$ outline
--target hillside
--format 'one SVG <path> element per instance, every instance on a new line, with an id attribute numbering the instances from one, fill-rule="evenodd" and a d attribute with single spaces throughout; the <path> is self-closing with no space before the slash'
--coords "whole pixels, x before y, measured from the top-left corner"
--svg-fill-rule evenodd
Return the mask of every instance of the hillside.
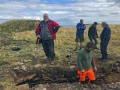
<path id="1" fill-rule="evenodd" d="M 17 33 L 25 31 L 28 31 L 35 30 L 36 24 L 37 26 L 36 20 L 11 20 L 0 24 L 0 40 L 3 39 L 11 40 L 13 37 L 11 36 L 14 32 L 14 35 L 15 33 L 14 38 L 18 39 L 17 38 L 19 35 Z M 5 43 L 4 41 L 3 43 Z"/>
<path id="2" fill-rule="evenodd" d="M 13 88 L 16 88 L 14 81 L 13 76 L 10 74 L 14 72 L 10 71 L 13 69 L 13 66 L 25 65 L 30 71 L 34 68 L 36 67 L 41 69 L 42 68 L 46 68 L 53 67 L 68 68 L 70 67 L 66 65 L 66 60 L 67 62 L 68 58 L 66 58 L 66 55 L 72 54 L 71 61 L 72 59 L 72 63 L 76 65 L 76 59 L 78 51 L 74 52 L 73 51 L 74 47 L 75 49 L 75 34 L 76 30 L 75 27 L 61 27 L 57 34 L 57 38 L 55 41 L 55 51 L 56 55 L 55 64 L 53 65 L 48 65 L 50 64 L 46 62 L 46 58 L 44 54 L 43 49 L 41 45 L 36 45 L 35 42 L 36 38 L 34 30 L 35 24 L 34 25 L 32 20 L 31 22 L 33 26 L 32 27 L 29 21 L 20 21 L 15 20 L 15 21 L 9 21 L 2 24 L 0 24 L 0 28 L 2 25 L 2 29 L 0 33 L 0 77 L 0 85 L 1 83 L 0 89 L 2 85 L 3 86 L 5 90 L 13 90 Z M 119 41 L 120 35 L 120 25 L 110 25 L 112 32 L 111 40 L 108 47 L 108 54 L 109 52 L 108 60 L 109 58 L 108 62 L 103 62 L 99 61 L 100 55 L 101 57 L 100 50 L 95 50 L 95 54 L 97 57 L 97 67 L 104 67 L 115 62 L 116 60 L 120 60 L 120 39 Z M 87 25 L 87 28 L 85 32 L 85 42 L 83 43 L 84 47 L 89 40 L 87 35 L 88 29 L 90 25 Z M 97 26 L 98 30 L 98 36 L 99 34 L 99 37 L 102 30 L 101 24 Z M 18 47 L 21 49 L 17 51 L 15 51 L 11 49 L 16 47 Z M 15 30 L 16 29 L 11 29 L 13 28 L 18 28 L 21 30 L 17 32 L 13 30 Z M 98 37 L 98 47 L 100 47 L 100 40 Z M 23 23 L 25 23 L 28 25 L 23 25 Z M 12 24 L 9 24 L 12 22 Z M 14 25 L 14 26 L 15 27 L 11 26 Z"/>
<path id="3" fill-rule="evenodd" d="M 13 32 L 19 32 L 29 30 L 34 30 L 35 28 L 35 20 L 11 20 L 0 24 L 0 32 L 1 30 L 4 31 L 13 31 L 11 32 L 15 31 Z"/>

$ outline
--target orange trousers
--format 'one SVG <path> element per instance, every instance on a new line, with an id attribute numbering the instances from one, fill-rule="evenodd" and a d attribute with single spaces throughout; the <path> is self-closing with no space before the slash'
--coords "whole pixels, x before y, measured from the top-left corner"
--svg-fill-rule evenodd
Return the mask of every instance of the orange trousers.
<path id="1" fill-rule="evenodd" d="M 89 79 L 89 81 L 94 80 L 96 79 L 94 73 L 93 69 L 89 69 L 91 70 L 88 70 L 83 73 L 79 70 L 77 72 L 80 76 L 80 81 L 85 81 L 87 75 Z"/>

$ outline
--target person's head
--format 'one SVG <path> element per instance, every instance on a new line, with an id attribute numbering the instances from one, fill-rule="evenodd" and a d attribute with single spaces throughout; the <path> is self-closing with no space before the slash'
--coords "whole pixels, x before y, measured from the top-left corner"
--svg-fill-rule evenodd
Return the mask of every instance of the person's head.
<path id="1" fill-rule="evenodd" d="M 44 13 L 43 18 L 46 22 L 47 21 L 49 20 L 49 17 L 47 13 Z"/>
<path id="2" fill-rule="evenodd" d="M 97 22 L 94 22 L 93 25 L 96 26 L 97 26 Z"/>
<path id="3" fill-rule="evenodd" d="M 87 51 L 90 52 L 94 49 L 95 45 L 93 42 L 88 42 L 85 48 L 86 48 Z"/>
<path id="4" fill-rule="evenodd" d="M 82 19 L 80 19 L 80 23 L 83 24 L 84 20 Z"/>
<path id="5" fill-rule="evenodd" d="M 37 27 L 40 23 L 40 20 L 36 20 L 35 24 Z"/>
<path id="6" fill-rule="evenodd" d="M 109 25 L 105 22 L 102 22 L 102 26 L 103 28 Z"/>

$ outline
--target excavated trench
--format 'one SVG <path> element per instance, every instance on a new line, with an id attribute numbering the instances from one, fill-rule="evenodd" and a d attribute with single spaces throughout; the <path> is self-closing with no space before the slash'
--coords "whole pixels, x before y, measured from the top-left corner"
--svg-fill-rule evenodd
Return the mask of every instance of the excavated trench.
<path id="1" fill-rule="evenodd" d="M 16 84 L 17 85 L 28 84 L 30 88 L 35 86 L 36 85 L 40 84 L 53 83 L 68 83 L 79 82 L 79 76 L 77 74 L 77 69 L 71 69 L 67 67 L 54 67 L 50 66 L 45 68 L 39 68 L 41 67 L 34 68 L 31 70 L 26 69 L 25 71 L 25 66 L 19 66 L 18 68 L 18 65 L 16 69 L 16 67 L 13 68 L 13 72 L 12 74 L 14 78 L 14 80 Z M 97 72 L 95 73 L 96 77 L 96 82 L 95 80 L 94 84 L 106 84 L 110 83 L 119 82 L 120 80 L 120 60 L 117 61 L 113 64 L 108 65 L 107 67 L 99 67 Z M 86 79 L 86 84 L 87 82 L 87 77 Z M 22 67 L 23 67 L 24 67 L 23 69 Z"/>
<path id="2" fill-rule="evenodd" d="M 34 86 L 39 84 L 54 83 L 65 83 L 70 82 L 68 83 L 78 82 L 79 81 L 79 77 L 77 75 L 75 71 L 70 71 L 66 72 L 62 71 L 59 70 L 56 74 L 56 71 L 52 73 L 51 72 L 48 76 L 48 74 L 46 75 L 42 74 L 42 76 L 40 73 L 35 75 L 35 76 L 32 77 L 32 79 L 28 79 L 19 83 L 16 84 L 19 85 L 27 83 L 29 86 L 30 87 L 34 87 Z"/>

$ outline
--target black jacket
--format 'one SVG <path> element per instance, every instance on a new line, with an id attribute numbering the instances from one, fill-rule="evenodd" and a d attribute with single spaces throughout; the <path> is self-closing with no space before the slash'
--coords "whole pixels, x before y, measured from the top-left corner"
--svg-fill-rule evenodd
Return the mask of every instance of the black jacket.
<path id="1" fill-rule="evenodd" d="M 111 35 L 111 31 L 110 27 L 106 26 L 106 28 L 105 26 L 100 36 L 101 41 L 109 42 Z"/>
<path id="2" fill-rule="evenodd" d="M 88 32 L 88 36 L 91 37 L 98 37 L 97 31 L 96 27 L 92 25 L 89 29 Z"/>

